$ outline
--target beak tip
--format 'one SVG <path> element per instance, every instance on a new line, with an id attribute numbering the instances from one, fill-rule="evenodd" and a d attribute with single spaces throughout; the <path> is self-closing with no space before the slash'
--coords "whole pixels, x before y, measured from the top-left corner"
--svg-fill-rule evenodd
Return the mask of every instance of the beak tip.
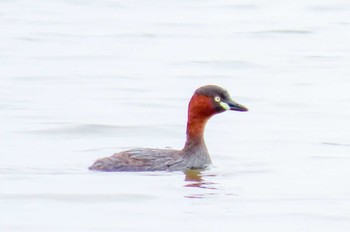
<path id="1" fill-rule="evenodd" d="M 235 111 L 245 112 L 249 111 L 247 107 L 241 105 L 237 105 L 235 106 L 230 108 L 230 110 Z"/>

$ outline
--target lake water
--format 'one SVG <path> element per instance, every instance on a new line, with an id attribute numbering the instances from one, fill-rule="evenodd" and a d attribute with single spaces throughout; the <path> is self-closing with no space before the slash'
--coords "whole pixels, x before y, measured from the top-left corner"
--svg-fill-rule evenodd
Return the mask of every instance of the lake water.
<path id="1" fill-rule="evenodd" d="M 53 1 L 0 1 L 0 121 L 0 231 L 207 231 L 350 231 L 350 1 L 305 0 L 291 1 L 216 0 L 164 1 L 61 0 Z M 196 88 L 206 84 L 215 84 L 226 87 L 236 101 L 250 108 L 248 113 L 229 112 L 216 116 L 209 121 L 206 132 L 206 141 L 214 166 L 210 170 L 199 172 L 106 173 L 90 172 L 87 167 L 98 158 L 132 147 L 181 148 L 184 142 L 188 100 Z"/>

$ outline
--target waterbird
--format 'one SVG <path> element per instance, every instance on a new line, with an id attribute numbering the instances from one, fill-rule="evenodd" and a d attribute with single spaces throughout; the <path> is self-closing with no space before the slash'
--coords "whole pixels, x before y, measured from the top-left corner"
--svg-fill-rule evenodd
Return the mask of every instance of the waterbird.
<path id="1" fill-rule="evenodd" d="M 186 135 L 186 141 L 184 146 L 181 150 L 165 149 L 137 148 L 116 153 L 112 156 L 99 159 L 92 164 L 88 169 L 99 171 L 129 171 L 133 172 L 148 171 L 184 171 L 192 169 L 205 169 L 212 164 L 204 139 L 204 132 L 207 121 L 214 115 L 227 111 L 239 111 L 244 112 L 249 110 L 246 107 L 232 100 L 229 94 L 224 88 L 214 85 L 206 85 L 197 89 L 190 100 L 188 107 L 188 117 Z"/>

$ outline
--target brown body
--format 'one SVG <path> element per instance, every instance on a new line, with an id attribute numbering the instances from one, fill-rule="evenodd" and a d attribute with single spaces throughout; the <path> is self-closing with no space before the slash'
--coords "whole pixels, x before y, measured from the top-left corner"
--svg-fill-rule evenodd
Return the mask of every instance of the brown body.
<path id="1" fill-rule="evenodd" d="M 181 171 L 189 169 L 202 169 L 206 168 L 212 163 L 204 141 L 204 132 L 205 126 L 210 117 L 216 114 L 228 110 L 247 111 L 247 108 L 233 101 L 230 97 L 226 90 L 220 87 L 212 85 L 208 85 L 197 89 L 190 101 L 188 108 L 188 118 L 186 135 L 187 135 L 185 146 L 182 150 L 162 149 L 151 149 L 147 148 L 139 149 L 134 149 L 114 154 L 114 155 L 97 160 L 93 165 L 89 167 L 90 170 L 107 171 Z"/>

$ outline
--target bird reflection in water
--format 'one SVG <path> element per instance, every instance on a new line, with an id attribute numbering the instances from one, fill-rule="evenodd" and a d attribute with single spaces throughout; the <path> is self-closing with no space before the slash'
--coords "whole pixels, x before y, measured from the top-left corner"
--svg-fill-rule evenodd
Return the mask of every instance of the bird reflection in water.
<path id="1" fill-rule="evenodd" d="M 203 171 L 199 170 L 192 169 L 184 172 L 185 174 L 185 180 L 187 183 L 183 186 L 186 187 L 197 188 L 211 190 L 216 190 L 203 193 L 198 193 L 185 196 L 187 198 L 203 198 L 208 197 L 208 196 L 217 194 L 216 192 L 217 188 L 215 187 L 216 183 L 209 181 L 205 180 L 210 177 L 214 177 L 217 175 L 211 174 L 203 174 Z"/>

